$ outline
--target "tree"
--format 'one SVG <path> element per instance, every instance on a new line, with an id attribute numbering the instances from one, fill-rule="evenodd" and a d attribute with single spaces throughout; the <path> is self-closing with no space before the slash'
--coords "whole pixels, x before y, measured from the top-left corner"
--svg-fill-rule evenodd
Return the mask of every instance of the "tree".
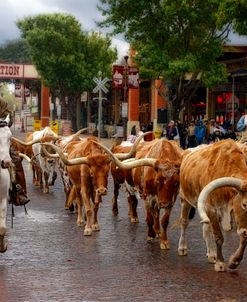
<path id="1" fill-rule="evenodd" d="M 111 65 L 116 58 L 116 50 L 111 48 L 110 38 L 94 33 L 90 34 L 82 30 L 79 22 L 71 15 L 57 13 L 55 14 L 43 14 L 17 21 L 18 26 L 21 31 L 23 37 L 28 42 L 33 62 L 46 85 L 51 88 L 53 95 L 58 96 L 62 102 L 67 107 L 71 114 L 73 128 L 76 129 L 76 109 L 82 92 L 87 91 L 91 91 L 94 85 L 92 79 L 101 70 L 104 75 L 109 75 L 111 70 Z M 66 104 L 66 98 L 70 101 Z"/>
<path id="2" fill-rule="evenodd" d="M 246 19 L 247 11 L 247 1 L 245 0 L 222 0 L 218 16 L 218 20 L 220 27 L 222 24 L 226 24 L 230 22 L 230 19 L 233 26 L 233 29 L 240 34 L 245 35 L 247 35 L 247 17 Z"/>
<path id="3" fill-rule="evenodd" d="M 225 65 L 218 62 L 218 58 L 223 54 L 223 45 L 227 38 L 231 25 L 229 22 L 219 22 L 219 11 L 224 12 L 224 8 L 221 4 L 221 0 L 139 0 L 134 1 L 130 0 L 101 0 L 101 6 L 98 7 L 105 18 L 100 24 L 101 27 L 113 26 L 112 34 L 124 33 L 126 38 L 131 44 L 137 52 L 136 60 L 145 76 L 149 75 L 153 78 L 164 78 L 167 85 L 166 96 L 169 96 L 168 101 L 169 117 L 177 118 L 179 113 L 186 105 L 190 101 L 198 87 L 203 83 L 207 87 L 211 87 L 221 82 L 226 81 L 227 77 Z"/>
<path id="4" fill-rule="evenodd" d="M 7 83 L 0 83 L 0 97 L 4 99 L 7 103 L 9 103 L 12 108 L 15 108 L 17 104 L 17 99 L 16 101 L 14 94 L 10 92 L 9 87 Z"/>
<path id="5" fill-rule="evenodd" d="M 17 40 L 13 40 L 5 42 L 0 48 L 0 61 L 12 62 L 17 63 L 24 63 L 31 62 L 30 50 L 28 45 L 26 41 L 23 39 L 15 39 Z"/>

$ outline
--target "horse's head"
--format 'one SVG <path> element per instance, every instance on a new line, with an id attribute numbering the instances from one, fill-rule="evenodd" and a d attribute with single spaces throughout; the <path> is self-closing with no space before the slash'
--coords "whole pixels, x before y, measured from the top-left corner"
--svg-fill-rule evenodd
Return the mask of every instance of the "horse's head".
<path id="1" fill-rule="evenodd" d="M 12 135 L 12 134 L 9 127 L 10 120 L 9 115 L 4 119 L 0 119 L 0 157 L 1 167 L 3 168 L 7 168 L 9 167 L 11 162 L 10 151 L 10 139 Z"/>

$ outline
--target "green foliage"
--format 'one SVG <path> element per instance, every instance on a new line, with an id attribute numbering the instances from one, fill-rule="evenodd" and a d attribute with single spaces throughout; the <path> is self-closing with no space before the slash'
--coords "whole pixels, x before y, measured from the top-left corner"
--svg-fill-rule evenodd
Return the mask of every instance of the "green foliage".
<path id="1" fill-rule="evenodd" d="M 181 110 L 194 93 L 198 85 L 198 81 L 191 81 L 184 86 L 186 76 L 190 75 L 192 79 L 198 79 L 198 75 L 201 74 L 201 80 L 207 88 L 226 80 L 226 68 L 216 60 L 223 54 L 223 47 L 228 35 L 231 23 L 226 18 L 226 8 L 222 5 L 222 0 L 137 0 L 133 2 L 132 0 L 101 0 L 101 5 L 99 8 L 105 18 L 100 24 L 102 26 L 113 26 L 113 33 L 123 33 L 127 39 L 133 46 L 137 53 L 136 60 L 141 70 L 141 74 L 147 76 L 149 72 L 151 77 L 156 77 L 162 76 L 167 81 L 172 82 L 175 89 L 175 95 L 173 95 L 173 100 L 175 107 Z M 224 2 L 235 2 L 232 0 L 225 0 Z"/>
<path id="2" fill-rule="evenodd" d="M 17 102 L 13 94 L 9 91 L 8 84 L 6 83 L 0 83 L 0 97 L 4 99 L 12 108 L 15 108 Z"/>
<path id="3" fill-rule="evenodd" d="M 231 22 L 233 26 L 234 30 L 240 34 L 247 35 L 247 1 L 245 0 L 222 0 L 218 14 L 218 24 L 222 26 L 223 25 Z"/>
<path id="4" fill-rule="evenodd" d="M 31 58 L 29 46 L 25 40 L 23 39 L 16 39 L 18 40 L 8 41 L 0 47 L 0 61 L 10 62 L 19 63 L 24 63 L 31 62 Z"/>
<path id="5" fill-rule="evenodd" d="M 73 16 L 65 14 L 55 13 L 57 14 L 43 14 L 17 21 L 18 26 L 21 31 L 23 37 L 29 44 L 34 64 L 47 85 L 54 91 L 59 91 L 63 96 L 71 94 L 79 94 L 92 88 L 94 84 L 92 80 L 93 76 L 96 76 L 100 67 L 104 75 L 109 73 L 113 62 L 116 58 L 116 50 L 110 49 L 110 40 L 99 35 L 93 34 L 89 34 L 81 30 L 81 25 Z"/>

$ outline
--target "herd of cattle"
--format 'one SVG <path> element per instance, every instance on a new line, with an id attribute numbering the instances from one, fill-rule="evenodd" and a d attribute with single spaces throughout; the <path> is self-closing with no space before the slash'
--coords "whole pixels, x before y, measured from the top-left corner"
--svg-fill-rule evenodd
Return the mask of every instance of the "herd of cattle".
<path id="1" fill-rule="evenodd" d="M 146 212 L 147 234 L 147 241 L 160 237 L 160 249 L 169 249 L 169 243 L 167 231 L 170 215 L 174 204 L 179 193 L 181 204 L 180 220 L 181 232 L 178 248 L 178 255 L 187 255 L 188 251 L 186 233 L 186 229 L 197 208 L 200 216 L 203 230 L 203 237 L 206 244 L 208 261 L 215 264 L 215 271 L 225 271 L 227 267 L 224 261 L 222 250 L 224 240 L 222 229 L 229 232 L 235 224 L 239 238 L 239 245 L 234 254 L 230 257 L 228 265 L 229 269 L 235 269 L 241 262 L 247 242 L 247 145 L 230 139 L 220 141 L 210 145 L 201 145 L 195 148 L 182 150 L 176 142 L 163 139 L 156 139 L 152 141 L 144 141 L 142 136 L 131 146 L 118 145 L 110 149 L 100 143 L 96 137 L 85 137 L 81 135 L 84 129 L 72 135 L 64 137 L 58 136 L 48 127 L 29 135 L 24 142 L 12 136 L 11 142 L 21 155 L 29 161 L 33 168 L 33 183 L 42 187 L 45 193 L 49 193 L 49 187 L 56 179 L 56 166 L 59 170 L 63 182 L 66 199 L 64 207 L 72 209 L 74 200 L 77 206 L 77 226 L 84 226 L 84 220 L 83 209 L 85 214 L 84 236 L 100 229 L 97 216 L 102 196 L 107 194 L 107 187 L 108 175 L 111 170 L 114 183 L 114 195 L 112 201 L 112 210 L 116 215 L 119 211 L 117 202 L 120 185 L 125 184 L 128 194 L 129 216 L 132 223 L 138 222 L 137 203 L 139 198 L 143 199 Z"/>

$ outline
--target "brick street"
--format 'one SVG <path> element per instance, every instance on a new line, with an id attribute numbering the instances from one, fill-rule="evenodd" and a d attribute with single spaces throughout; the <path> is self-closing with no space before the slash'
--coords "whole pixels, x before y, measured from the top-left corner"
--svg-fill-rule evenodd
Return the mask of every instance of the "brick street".
<path id="1" fill-rule="evenodd" d="M 99 212 L 99 219 L 101 230 L 88 237 L 83 236 L 83 229 L 76 226 L 76 214 L 64 209 L 64 202 L 65 198 L 60 175 L 49 195 L 42 193 L 41 189 L 31 184 L 31 172 L 25 163 L 25 168 L 29 194 L 31 201 L 27 206 L 28 216 L 24 212 L 24 208 L 15 207 L 14 226 L 11 230 L 11 207 L 8 208 L 8 251 L 4 254 L 0 254 L 0 302 L 32 301 L 91 301 L 119 301 L 124 302 L 147 301 L 186 302 L 193 301 L 242 302 L 247 301 L 247 273 L 246 256 L 236 271 L 221 273 L 216 273 L 212 265 L 207 263 L 205 247 L 202 237 L 201 227 L 198 216 L 191 222 L 188 232 L 189 255 L 185 257 L 177 256 L 177 247 L 179 236 L 179 227 L 172 228 L 173 223 L 179 216 L 179 199 L 173 212 L 168 235 L 172 246 L 169 251 L 160 251 L 158 239 L 151 243 L 146 243 L 146 227 L 143 203 L 139 200 L 138 211 L 140 220 L 139 224 L 131 224 L 128 219 L 126 193 L 121 189 L 119 201 L 119 216 L 113 217 L 111 210 L 111 201 L 113 189 L 111 176 L 109 179 L 109 190 L 108 195 L 104 197 Z M 235 230 L 225 236 L 226 240 L 223 250 L 226 261 L 239 242 Z"/>

